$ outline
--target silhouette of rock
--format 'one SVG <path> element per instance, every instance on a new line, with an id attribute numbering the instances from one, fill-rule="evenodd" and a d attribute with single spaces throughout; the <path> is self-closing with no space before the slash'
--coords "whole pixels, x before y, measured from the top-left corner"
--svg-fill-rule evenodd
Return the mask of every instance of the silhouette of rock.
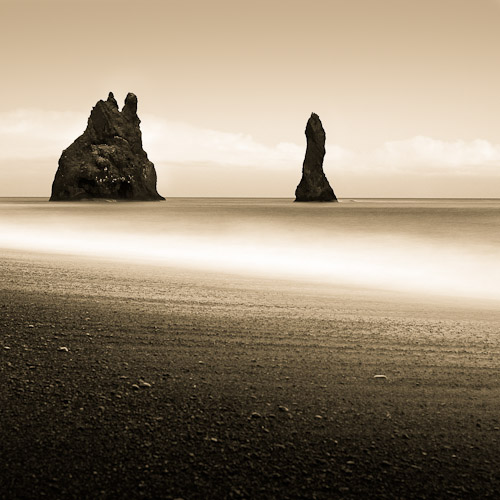
<path id="1" fill-rule="evenodd" d="M 325 145 L 326 135 L 318 115 L 313 112 L 307 123 L 305 132 L 307 141 L 307 147 L 302 172 L 302 178 L 296 189 L 295 194 L 297 202 L 314 201 L 338 201 L 324 173 L 322 165 L 325 154 Z"/>
<path id="2" fill-rule="evenodd" d="M 144 201 L 163 200 L 156 190 L 157 177 L 154 166 L 143 149 L 140 127 L 140 120 L 137 115 L 137 97 L 130 92 L 127 96 L 121 113 L 111 91 L 106 101 L 100 100 L 92 109 L 85 132 L 66 149 L 62 153 L 52 187 L 51 201 L 67 201 L 91 199 L 140 200 Z"/>

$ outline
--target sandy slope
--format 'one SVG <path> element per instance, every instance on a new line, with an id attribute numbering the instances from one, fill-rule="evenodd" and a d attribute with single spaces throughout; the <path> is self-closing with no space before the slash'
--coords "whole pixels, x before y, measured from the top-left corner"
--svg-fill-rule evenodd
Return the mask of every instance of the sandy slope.
<path id="1" fill-rule="evenodd" d="M 500 315 L 492 304 L 468 304 L 345 289 L 335 291 L 297 284 L 189 273 L 174 270 L 10 253 L 0 259 L 0 352 L 1 359 L 0 498 L 375 498 L 496 497 L 500 488 Z"/>

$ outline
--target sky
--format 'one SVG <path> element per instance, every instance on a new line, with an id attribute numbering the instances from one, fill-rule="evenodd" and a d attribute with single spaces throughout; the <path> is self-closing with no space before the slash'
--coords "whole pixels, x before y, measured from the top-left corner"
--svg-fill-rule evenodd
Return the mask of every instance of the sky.
<path id="1" fill-rule="evenodd" d="M 49 196 L 60 153 L 84 131 L 91 108 L 112 90 L 121 106 L 128 91 L 138 95 L 144 148 L 158 171 L 158 191 L 164 196 L 235 196 L 292 197 L 300 178 L 305 149 L 304 127 L 312 111 L 320 115 L 327 137 L 324 170 L 338 198 L 369 197 L 500 197 L 500 0 L 205 0 L 0 0 L 0 46 L 2 71 L 0 109 L 0 196 Z"/>

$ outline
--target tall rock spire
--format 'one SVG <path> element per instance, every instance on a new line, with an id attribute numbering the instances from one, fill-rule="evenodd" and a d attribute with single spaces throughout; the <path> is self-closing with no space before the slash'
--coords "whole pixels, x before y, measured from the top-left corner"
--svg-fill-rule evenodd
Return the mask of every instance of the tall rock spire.
<path id="1" fill-rule="evenodd" d="M 338 201 L 323 171 L 323 161 L 325 154 L 325 147 L 326 135 L 318 115 L 313 112 L 307 123 L 305 133 L 307 141 L 307 145 L 305 157 L 303 164 L 302 177 L 300 182 L 296 189 L 295 194 L 297 202 L 306 201 Z"/>
<path id="2" fill-rule="evenodd" d="M 52 187 L 51 201 L 72 201 L 88 199 L 105 199 L 151 201 L 165 199 L 158 194 L 156 187 L 157 179 L 154 166 L 143 149 L 140 127 L 140 120 L 137 115 L 137 97 L 130 92 L 127 96 L 121 113 L 112 92 L 110 92 L 106 101 L 100 100 L 91 111 L 86 130 L 62 153 Z"/>

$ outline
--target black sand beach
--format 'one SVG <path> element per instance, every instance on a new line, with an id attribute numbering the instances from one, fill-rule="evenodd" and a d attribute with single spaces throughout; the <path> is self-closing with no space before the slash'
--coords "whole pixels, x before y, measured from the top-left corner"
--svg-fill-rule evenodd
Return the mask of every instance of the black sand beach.
<path id="1" fill-rule="evenodd" d="M 335 291 L 294 282 L 261 280 L 73 258 L 26 255 L 4 252 L 0 261 L 1 406 L 0 498 L 497 498 L 500 490 L 500 317 L 495 304 L 426 298 L 341 288 Z"/>

